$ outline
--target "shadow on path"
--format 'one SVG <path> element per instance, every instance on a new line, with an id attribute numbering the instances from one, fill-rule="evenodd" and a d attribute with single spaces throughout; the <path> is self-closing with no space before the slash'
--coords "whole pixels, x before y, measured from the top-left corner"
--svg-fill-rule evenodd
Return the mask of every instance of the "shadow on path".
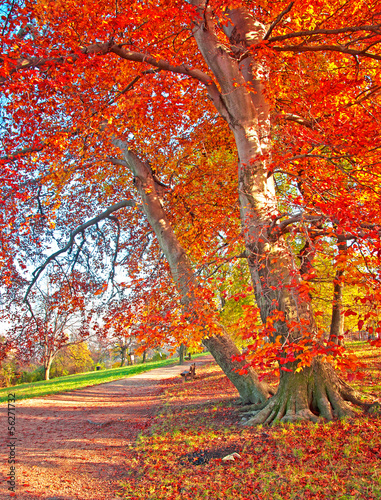
<path id="1" fill-rule="evenodd" d="M 0 499 L 16 498 L 20 500 L 115 500 L 119 481 L 129 476 L 124 450 L 128 446 L 133 446 L 138 434 L 150 421 L 162 404 L 160 394 L 165 385 L 163 381 L 176 377 L 194 362 L 196 367 L 214 361 L 211 355 L 205 355 L 181 366 L 177 365 L 159 368 L 127 378 L 74 391 L 16 402 L 16 465 L 16 497 L 11 497 L 7 482 L 10 471 L 8 462 L 10 438 L 7 431 L 7 409 L 5 405 L 0 406 L 1 435 L 0 439 L 1 459 L 1 474 Z"/>

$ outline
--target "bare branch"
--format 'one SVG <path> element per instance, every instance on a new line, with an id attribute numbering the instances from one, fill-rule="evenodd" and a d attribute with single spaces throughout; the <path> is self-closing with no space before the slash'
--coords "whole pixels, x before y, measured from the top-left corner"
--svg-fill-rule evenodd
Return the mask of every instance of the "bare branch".
<path id="1" fill-rule="evenodd" d="M 66 252 L 71 249 L 75 241 L 75 237 L 79 234 L 84 232 L 88 228 L 99 223 L 100 221 L 110 217 L 111 214 L 125 207 L 136 207 L 137 203 L 133 200 L 123 200 L 113 205 L 97 216 L 83 224 L 79 226 L 73 231 L 71 232 L 69 240 L 67 244 L 61 249 L 50 255 L 41 266 L 38 267 L 33 273 L 33 278 L 28 288 L 24 297 L 24 302 L 28 303 L 27 302 L 27 298 L 32 288 L 38 279 L 41 274 L 51 261 L 55 260 L 58 256 Z"/>
<path id="2" fill-rule="evenodd" d="M 292 8 L 294 4 L 294 2 L 292 1 L 287 8 L 283 10 L 271 24 L 265 36 L 264 35 L 264 40 L 270 39 L 269 38 L 272 32 L 275 27 Z"/>
<path id="3" fill-rule="evenodd" d="M 326 51 L 337 52 L 354 56 L 359 57 L 367 57 L 376 60 L 381 60 L 381 55 L 375 54 L 370 53 L 365 50 L 359 50 L 349 49 L 343 46 L 337 45 L 318 45 L 314 46 L 294 45 L 287 45 L 282 47 L 278 46 L 272 47 L 274 51 L 275 50 L 279 52 L 297 52 L 295 53 L 304 52 L 313 52 Z"/>
<path id="4" fill-rule="evenodd" d="M 312 30 L 304 30 L 299 32 L 295 32 L 284 35 L 276 36 L 268 39 L 269 43 L 276 42 L 287 40 L 292 38 L 303 37 L 308 37 L 321 34 L 324 35 L 333 35 L 338 34 L 359 32 L 363 31 L 372 32 L 376 34 L 381 34 L 381 23 L 376 25 L 368 25 L 353 27 L 349 27 L 334 29 L 326 29 L 320 28 Z M 267 39 L 267 36 L 264 38 Z"/>
<path id="5" fill-rule="evenodd" d="M 113 254 L 113 256 L 111 270 L 110 276 L 111 282 L 114 282 L 115 272 L 115 266 L 118 253 L 119 249 L 119 243 L 121 230 L 120 229 L 120 224 L 118 218 L 114 216 L 109 216 L 108 219 L 109 219 L 116 223 L 117 227 L 117 235 L 115 245 L 115 250 Z"/>
<path id="6" fill-rule="evenodd" d="M 274 116 L 275 120 L 282 120 L 291 121 L 299 124 L 309 128 L 314 128 L 316 122 L 312 120 L 308 120 L 298 115 L 291 113 L 285 113 L 283 114 L 279 113 Z"/>
<path id="7" fill-rule="evenodd" d="M 323 220 L 323 216 L 309 216 L 304 214 L 303 212 L 283 221 L 279 224 L 275 226 L 275 233 L 280 236 L 281 235 L 288 231 L 287 227 L 295 223 L 303 221 L 306 222 L 320 222 Z"/>

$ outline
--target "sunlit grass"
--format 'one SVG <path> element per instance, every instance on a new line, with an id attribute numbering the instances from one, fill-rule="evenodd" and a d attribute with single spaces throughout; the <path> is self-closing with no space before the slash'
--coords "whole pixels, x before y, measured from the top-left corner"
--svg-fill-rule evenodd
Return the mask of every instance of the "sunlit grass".
<path id="1" fill-rule="evenodd" d="M 366 364 L 367 368 L 363 371 L 364 377 L 361 381 L 353 381 L 351 385 L 367 394 L 381 394 L 381 348 L 373 347 L 364 341 L 357 341 L 346 344 L 349 349 L 355 353 L 359 360 Z"/>
<path id="2" fill-rule="evenodd" d="M 55 378 L 51 380 L 22 384 L 15 386 L 0 389 L 0 403 L 8 400 L 8 394 L 12 393 L 16 395 L 16 400 L 45 396 L 46 395 L 70 391 L 109 382 L 123 378 L 130 377 L 137 374 L 149 371 L 153 369 L 178 363 L 179 358 L 168 359 L 141 364 L 110 369 L 88 372 L 60 377 Z M 197 357 L 204 354 L 192 356 Z"/>

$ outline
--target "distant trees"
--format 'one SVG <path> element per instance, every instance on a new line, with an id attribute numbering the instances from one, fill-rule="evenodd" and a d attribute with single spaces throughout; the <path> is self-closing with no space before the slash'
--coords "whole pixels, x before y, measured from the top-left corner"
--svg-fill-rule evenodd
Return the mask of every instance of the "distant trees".
<path id="1" fill-rule="evenodd" d="M 51 378 L 55 377 L 85 372 L 93 370 L 95 365 L 91 355 L 91 352 L 86 342 L 80 342 L 82 343 L 72 344 L 62 348 L 55 357 L 51 367 Z"/>

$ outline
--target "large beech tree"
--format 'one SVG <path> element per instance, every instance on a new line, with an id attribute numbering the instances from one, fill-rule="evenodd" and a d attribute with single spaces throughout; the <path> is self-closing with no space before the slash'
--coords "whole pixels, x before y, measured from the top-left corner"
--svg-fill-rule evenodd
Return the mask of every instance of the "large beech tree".
<path id="1" fill-rule="evenodd" d="M 114 268 L 122 251 L 129 253 L 129 275 L 142 282 L 141 257 L 151 270 L 150 281 L 152 289 L 161 281 L 159 270 L 170 270 L 186 320 L 199 324 L 195 329 L 247 401 L 262 403 L 251 423 L 352 415 L 351 404 L 363 406 L 358 394 L 336 375 L 331 362 L 342 353 L 338 340 L 342 315 L 356 314 L 342 303 L 343 282 L 362 288 L 359 298 L 367 309 L 358 326 L 371 322 L 378 328 L 380 236 L 379 191 L 379 116 L 381 19 L 376 2 L 354 1 L 276 2 L 188 1 L 86 2 L 67 1 L 11 2 L 5 12 L 2 31 L 3 147 L 2 263 L 10 297 L 24 287 L 24 302 L 28 307 L 28 293 L 53 262 L 64 261 L 88 277 L 81 294 L 105 291 L 104 261 Z M 246 363 L 230 359 L 239 353 L 220 325 L 205 285 L 200 286 L 207 260 L 219 263 L 231 259 L 243 243 L 257 306 L 246 309 L 253 342 L 248 351 L 247 364 L 280 362 L 280 382 L 277 394 L 268 400 L 269 390 L 259 382 L 253 369 L 239 375 L 231 370 Z M 330 247 L 333 272 L 331 337 L 324 342 L 318 317 L 326 311 L 313 311 L 319 257 Z M 194 163 L 203 174 L 214 150 L 226 153 L 214 159 L 214 175 L 197 185 L 193 180 Z M 94 257 L 87 234 L 91 234 L 93 247 L 116 235 L 115 246 L 100 251 L 90 277 L 86 269 Z M 28 285 L 20 269 L 25 254 L 37 265 Z M 42 243 L 58 237 L 64 239 L 50 255 L 41 249 Z M 231 205 L 233 188 L 239 200 L 241 235 Z M 238 174 L 221 166 L 237 153 Z M 159 248 L 167 260 L 153 264 Z M 140 287 L 140 293 L 149 293 L 147 279 Z M 109 279 L 121 289 L 112 270 Z M 197 187 L 204 195 L 203 201 L 197 195 Z M 198 236 L 193 228 L 204 226 Z M 88 213 L 100 214 L 89 220 Z M 132 199 L 137 190 L 140 201 Z M 128 232 L 122 241 L 121 230 Z"/>

